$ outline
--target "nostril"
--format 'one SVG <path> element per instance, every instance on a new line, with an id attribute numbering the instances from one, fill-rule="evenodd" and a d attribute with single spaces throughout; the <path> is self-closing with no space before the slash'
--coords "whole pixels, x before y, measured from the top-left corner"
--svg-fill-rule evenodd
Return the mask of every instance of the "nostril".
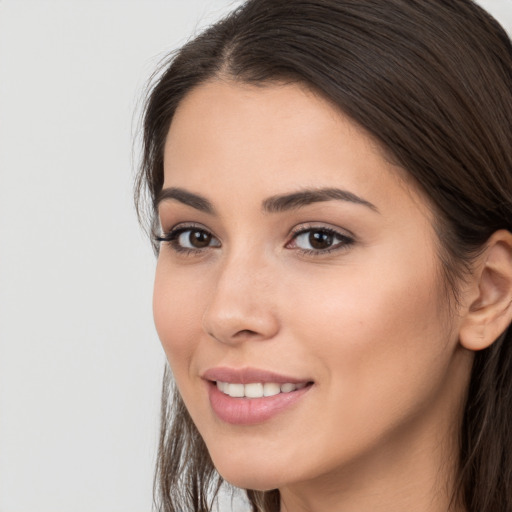
<path id="1" fill-rule="evenodd" d="M 235 334 L 235 336 L 242 337 L 256 336 L 259 334 L 256 332 L 251 330 L 245 329 L 243 330 L 241 330 Z"/>

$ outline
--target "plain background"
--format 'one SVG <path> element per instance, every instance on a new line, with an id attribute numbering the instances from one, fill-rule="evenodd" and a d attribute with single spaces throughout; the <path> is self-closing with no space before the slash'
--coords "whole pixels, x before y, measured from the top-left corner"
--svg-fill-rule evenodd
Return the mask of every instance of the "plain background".
<path id="1" fill-rule="evenodd" d="M 149 245 L 138 227 L 132 201 L 132 179 L 138 155 L 132 152 L 140 101 L 147 78 L 167 52 L 238 4 L 238 0 L 98 1 L 0 0 L 0 512 L 147 512 L 151 510 L 152 475 L 156 449 L 160 384 L 164 360 L 152 323 L 151 300 L 154 258 Z M 485 0 L 481 1 L 508 29 L 512 29 L 512 0 Z"/>

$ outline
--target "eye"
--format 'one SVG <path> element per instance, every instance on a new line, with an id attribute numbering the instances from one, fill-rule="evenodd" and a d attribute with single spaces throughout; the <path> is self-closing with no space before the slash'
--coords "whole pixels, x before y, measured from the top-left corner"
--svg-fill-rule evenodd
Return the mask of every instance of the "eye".
<path id="1" fill-rule="evenodd" d="M 314 228 L 302 229 L 295 233 L 292 240 L 287 246 L 289 248 L 296 248 L 306 253 L 326 253 L 349 246 L 354 242 L 353 238 L 349 237 L 329 228 L 321 227 L 323 228 Z"/>
<path id="2" fill-rule="evenodd" d="M 201 251 L 210 247 L 220 247 L 220 241 L 207 230 L 197 227 L 180 227 L 178 226 L 162 236 L 157 236 L 156 240 L 160 242 L 167 242 L 176 252 L 185 252 L 189 253 Z"/>
<path id="3" fill-rule="evenodd" d="M 178 245 L 184 248 L 195 249 L 201 249 L 210 246 L 213 238 L 211 234 L 205 231 L 196 229 L 188 229 L 178 234 L 175 240 Z"/>

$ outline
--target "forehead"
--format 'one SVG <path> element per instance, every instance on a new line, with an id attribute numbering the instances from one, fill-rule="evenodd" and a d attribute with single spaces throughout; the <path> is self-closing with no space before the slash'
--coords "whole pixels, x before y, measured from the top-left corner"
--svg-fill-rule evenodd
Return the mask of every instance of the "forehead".
<path id="1" fill-rule="evenodd" d="M 201 128 L 201 135 L 211 135 L 202 141 L 202 145 L 210 142 L 214 143 L 216 149 L 243 141 L 249 142 L 254 151 L 263 148 L 270 150 L 280 146 L 280 154 L 284 154 L 290 145 L 305 139 L 312 140 L 320 135 L 326 143 L 333 142 L 332 135 L 336 136 L 336 127 L 344 127 L 360 137 L 366 147 L 380 153 L 379 145 L 357 125 L 349 120 L 335 105 L 314 92 L 308 86 L 298 83 L 276 83 L 256 85 L 220 80 L 211 80 L 195 88 L 185 96 L 178 106 L 168 134 L 166 147 L 172 146 L 177 142 L 185 142 L 184 137 L 194 137 Z M 336 138 L 335 143 L 339 145 L 340 139 Z M 284 141 L 290 142 L 283 146 Z"/>
<path id="2" fill-rule="evenodd" d="M 424 202 L 408 183 L 405 171 L 393 164 L 375 140 L 328 101 L 301 84 L 275 84 L 259 86 L 216 80 L 198 86 L 185 97 L 176 111 L 166 141 L 164 155 L 164 187 L 179 187 L 216 194 L 235 192 L 248 198 L 256 196 L 264 197 L 288 192 L 292 189 L 308 188 L 341 187 L 361 196 L 371 196 L 375 200 L 384 195 L 388 199 L 397 194 L 413 195 L 415 201 Z"/>

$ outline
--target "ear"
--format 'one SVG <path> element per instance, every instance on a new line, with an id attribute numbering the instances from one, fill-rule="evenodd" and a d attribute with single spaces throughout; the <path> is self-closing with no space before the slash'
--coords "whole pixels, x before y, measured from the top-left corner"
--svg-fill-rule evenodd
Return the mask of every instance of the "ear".
<path id="1" fill-rule="evenodd" d="M 474 270 L 467 296 L 468 302 L 466 313 L 462 320 L 459 333 L 459 338 L 461 345 L 470 350 L 475 351 L 487 348 L 502 334 L 512 321 L 512 234 L 505 230 L 499 230 L 494 233 L 487 242 L 484 250 L 475 263 Z"/>

